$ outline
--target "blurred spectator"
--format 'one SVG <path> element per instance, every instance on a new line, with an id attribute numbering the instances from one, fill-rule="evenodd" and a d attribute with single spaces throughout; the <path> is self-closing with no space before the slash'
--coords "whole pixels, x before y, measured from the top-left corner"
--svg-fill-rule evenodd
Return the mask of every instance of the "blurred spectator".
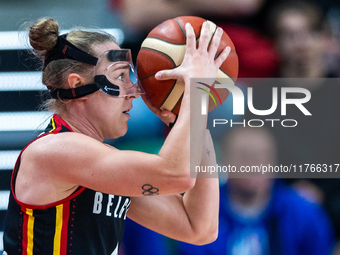
<path id="1" fill-rule="evenodd" d="M 225 20 L 229 18 L 236 19 L 240 19 L 255 15 L 262 6 L 265 0 L 218 0 L 210 1 L 196 0 L 178 1 L 156 0 L 111 0 L 112 8 L 117 9 L 121 12 L 122 20 L 128 27 L 136 30 L 136 32 L 147 33 L 157 25 L 168 19 L 183 15 L 200 15 L 203 17 L 211 17 L 215 20 Z"/>
<path id="2" fill-rule="evenodd" d="M 304 1 L 285 1 L 272 9 L 269 15 L 268 24 L 275 41 L 280 57 L 279 77 L 294 78 L 299 77 L 308 78 L 329 77 L 334 76 L 327 70 L 325 61 L 326 43 L 329 36 L 327 32 L 324 13 L 320 7 L 310 2 Z"/>
<path id="3" fill-rule="evenodd" d="M 340 142 L 340 121 L 338 115 L 340 108 L 340 88 L 338 84 L 339 79 L 319 79 L 336 76 L 327 67 L 325 63 L 325 54 L 327 50 L 327 28 L 322 11 L 318 6 L 306 1 L 287 1 L 271 9 L 269 20 L 278 50 L 281 57 L 279 77 L 286 78 L 303 78 L 286 80 L 281 79 L 263 86 L 257 86 L 254 90 L 254 104 L 257 109 L 269 109 L 272 104 L 272 87 L 278 87 L 278 91 L 284 86 L 303 87 L 311 91 L 311 100 L 304 105 L 313 116 L 304 116 L 296 106 L 288 106 L 287 116 L 281 116 L 280 108 L 268 117 L 272 119 L 295 119 L 299 124 L 293 128 L 287 128 L 277 125 L 272 129 L 278 143 L 279 164 L 285 165 L 290 164 L 298 165 L 309 164 L 325 164 L 330 165 L 339 164 Z M 319 179 L 322 177 L 317 175 L 312 179 L 304 179 L 286 180 L 294 183 L 294 186 L 302 196 L 311 201 L 323 204 L 330 215 L 336 231 L 337 237 L 340 238 L 340 184 L 340 179 Z M 288 98 L 296 98 L 302 95 L 291 93 Z M 255 116 L 248 113 L 247 118 L 251 119 Z"/>
<path id="4" fill-rule="evenodd" d="M 182 243 L 179 246 L 179 254 L 184 255 L 216 254 L 239 255 L 314 255 L 324 255 L 331 254 L 334 245 L 333 230 L 327 215 L 321 207 L 302 198 L 293 190 L 272 176 L 267 175 L 256 178 L 244 178 L 234 179 L 231 174 L 227 185 L 221 189 L 219 235 L 214 243 L 203 246 L 195 246 Z M 239 169 L 243 166 L 277 165 L 276 156 L 276 144 L 272 135 L 265 128 L 245 128 L 241 127 L 232 129 L 223 143 L 224 165 L 232 165 Z"/>
<path id="5" fill-rule="evenodd" d="M 327 19 L 329 26 L 330 33 L 330 37 L 328 41 L 326 58 L 328 69 L 338 77 L 340 76 L 340 50 L 339 52 L 340 46 L 340 2 L 338 1 L 337 0 L 337 5 L 332 6 L 329 10 L 327 14 Z"/>
<path id="6" fill-rule="evenodd" d="M 235 45 L 240 62 L 239 77 L 270 77 L 275 74 L 277 65 L 277 57 L 272 42 L 262 33 L 258 22 L 254 22 L 261 16 L 257 14 L 269 0 L 216 0 L 212 1 L 194 0 L 178 1 L 156 0 L 112 0 L 113 7 L 120 10 L 121 16 L 123 21 L 133 34 L 133 41 L 127 43 L 126 47 L 134 49 L 136 55 L 142 42 L 150 31 L 156 26 L 165 20 L 179 16 L 199 16 L 212 21 L 223 28 L 230 37 Z"/>

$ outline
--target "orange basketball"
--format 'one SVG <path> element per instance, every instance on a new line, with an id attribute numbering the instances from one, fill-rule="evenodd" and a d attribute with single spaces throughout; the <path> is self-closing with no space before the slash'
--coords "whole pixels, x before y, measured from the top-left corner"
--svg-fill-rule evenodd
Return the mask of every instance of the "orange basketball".
<path id="1" fill-rule="evenodd" d="M 162 70 L 175 68 L 181 64 L 185 55 L 186 45 L 185 24 L 190 23 L 195 31 L 196 39 L 199 39 L 201 28 L 205 19 L 199 17 L 189 16 L 183 16 L 167 20 L 156 27 L 151 31 L 143 42 L 137 57 L 137 72 L 141 83 L 146 93 L 146 98 L 154 105 L 162 109 L 166 109 L 178 114 L 180 107 L 181 101 L 184 91 L 184 85 L 175 80 L 157 81 L 154 76 L 157 72 Z M 231 51 L 228 57 L 221 66 L 216 78 L 216 83 L 230 84 L 234 84 L 238 75 L 238 59 L 234 45 L 228 35 L 224 32 L 221 39 L 220 45 L 217 52 L 216 58 L 226 46 L 231 46 Z M 229 92 L 225 89 L 215 89 L 223 102 L 228 96 Z M 213 22 L 209 21 L 210 25 L 210 39 L 218 28 Z M 217 101 L 217 106 L 210 99 L 209 106 L 209 112 L 221 104 Z"/>

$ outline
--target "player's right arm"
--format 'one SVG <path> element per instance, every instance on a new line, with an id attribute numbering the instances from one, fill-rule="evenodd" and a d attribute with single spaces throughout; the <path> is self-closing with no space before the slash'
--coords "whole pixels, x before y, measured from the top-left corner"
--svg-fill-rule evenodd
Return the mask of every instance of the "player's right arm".
<path id="1" fill-rule="evenodd" d="M 173 194 L 161 196 L 137 197 L 132 197 L 131 200 L 132 201 L 127 216 L 138 223 L 154 231 L 173 239 L 198 245 L 206 244 L 216 240 L 218 233 L 219 196 L 219 182 L 217 173 L 206 173 L 200 172 L 197 179 L 194 187 L 188 191 L 182 196 L 178 194 Z M 213 142 L 209 130 L 206 131 L 204 150 L 202 154 L 202 160 L 200 164 L 203 167 L 216 166 L 216 157 Z"/>
<path id="2" fill-rule="evenodd" d="M 159 194 L 176 193 L 182 192 L 192 187 L 195 180 L 190 178 L 189 167 L 188 147 L 185 143 L 186 138 L 179 133 L 177 137 L 173 137 L 174 141 L 169 140 L 168 144 L 172 149 L 165 145 L 165 149 L 158 155 L 150 154 L 134 151 L 119 150 L 104 144 L 92 138 L 79 133 L 67 132 L 43 137 L 31 144 L 22 155 L 20 169 L 18 175 L 17 183 L 21 181 L 28 184 L 25 189 L 26 196 L 33 198 L 36 195 L 38 199 L 41 195 L 60 191 L 64 187 L 84 186 L 97 191 L 113 194 L 131 196 L 143 196 L 143 186 L 147 184 L 159 189 Z M 18 185 L 19 190 L 22 185 Z"/>

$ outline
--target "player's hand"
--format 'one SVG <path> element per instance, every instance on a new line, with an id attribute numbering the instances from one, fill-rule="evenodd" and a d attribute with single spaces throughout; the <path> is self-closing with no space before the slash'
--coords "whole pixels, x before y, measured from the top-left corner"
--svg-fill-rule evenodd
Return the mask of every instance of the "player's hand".
<path id="1" fill-rule="evenodd" d="M 169 126 L 169 124 L 174 122 L 176 119 L 176 115 L 170 111 L 163 109 L 165 110 L 162 110 L 159 108 L 151 104 L 149 100 L 147 99 L 145 95 L 142 95 L 142 98 L 145 103 L 152 112 L 157 116 L 168 126 Z"/>
<path id="2" fill-rule="evenodd" d="M 219 68 L 229 55 L 230 51 L 230 47 L 228 45 L 215 60 L 215 58 L 221 39 L 223 32 L 222 28 L 218 28 L 215 33 L 209 47 L 209 32 L 210 30 L 208 22 L 204 22 L 202 26 L 198 47 L 196 47 L 196 39 L 194 31 L 192 27 L 188 22 L 186 25 L 186 34 L 187 38 L 186 45 L 186 52 L 182 63 L 179 67 L 169 70 L 164 70 L 156 73 L 155 78 L 159 80 L 177 79 L 186 84 L 186 89 L 189 89 L 190 83 L 190 78 L 212 78 L 212 83 L 214 82 Z"/>

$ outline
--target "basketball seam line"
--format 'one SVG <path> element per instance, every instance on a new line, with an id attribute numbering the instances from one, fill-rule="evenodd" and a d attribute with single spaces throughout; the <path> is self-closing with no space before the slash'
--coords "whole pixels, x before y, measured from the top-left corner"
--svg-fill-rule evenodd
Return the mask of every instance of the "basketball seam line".
<path id="1" fill-rule="evenodd" d="M 171 89 L 168 93 L 160 106 L 160 107 L 163 106 L 166 101 L 171 93 L 175 87 L 177 82 L 177 79 L 175 79 L 172 87 L 171 88 Z"/>
<path id="2" fill-rule="evenodd" d="M 172 58 L 168 55 L 163 52 L 157 50 L 147 47 L 143 47 L 140 49 L 144 49 L 153 51 L 161 54 L 165 56 L 173 63 L 174 67 L 175 67 L 177 66 Z"/>
<path id="3" fill-rule="evenodd" d="M 231 77 L 230 75 L 220 68 L 219 69 L 222 73 L 226 75 L 235 83 L 235 78 Z M 156 73 L 152 74 L 151 74 L 141 79 L 140 80 L 140 81 L 144 81 L 144 80 L 149 78 L 155 75 Z M 157 52 L 159 51 L 148 48 L 142 48 L 145 49 L 147 49 Z M 175 66 L 173 68 L 169 68 L 166 70 L 172 69 L 177 67 L 174 63 L 173 61 L 172 61 Z M 160 53 L 166 56 L 167 56 L 166 54 L 159 52 Z M 165 102 L 164 100 L 163 104 Z M 233 53 L 236 51 L 232 52 Z"/>
<path id="4" fill-rule="evenodd" d="M 164 39 L 163 39 L 156 37 L 147 37 L 149 38 L 156 39 L 170 44 L 175 45 L 186 45 L 186 43 L 175 43 L 167 41 Z"/>
<path id="5" fill-rule="evenodd" d="M 183 97 L 184 93 L 185 92 L 183 92 L 180 98 L 179 98 L 177 102 L 171 111 L 172 111 L 176 108 L 179 103 L 179 101 L 180 103 Z"/>
<path id="6" fill-rule="evenodd" d="M 186 34 L 184 30 L 178 20 L 176 18 L 174 19 L 180 28 L 186 40 Z M 200 35 L 200 33 L 196 38 L 196 34 L 195 37 L 196 42 L 198 39 L 199 41 Z"/>
<path id="7" fill-rule="evenodd" d="M 172 63 L 174 65 L 173 68 L 177 67 L 177 66 L 171 57 L 163 52 L 161 52 L 157 50 L 150 48 L 146 47 L 142 47 L 141 49 L 150 50 L 161 54 L 168 58 Z M 145 79 L 150 77 L 156 74 L 152 74 L 148 76 L 141 79 L 139 80 L 145 80 Z M 167 68 L 170 69 L 172 68 Z"/>
<path id="8" fill-rule="evenodd" d="M 235 83 L 235 81 L 236 83 L 235 78 L 231 77 L 230 75 L 220 68 L 219 69 L 220 71 L 226 75 Z"/>
<path id="9" fill-rule="evenodd" d="M 186 43 L 175 43 L 167 41 L 164 39 L 163 39 L 156 37 L 147 37 L 150 38 L 162 41 L 169 44 L 174 45 L 186 45 Z M 215 55 L 215 57 L 218 57 L 222 52 L 221 50 L 221 52 Z M 143 49 L 150 49 L 152 48 L 145 47 L 140 48 Z M 231 50 L 230 53 L 234 53 L 237 51 L 235 50 Z"/>
<path id="10" fill-rule="evenodd" d="M 155 76 L 156 73 L 149 75 L 141 79 L 140 80 L 140 81 L 144 81 L 144 80 L 149 78 L 153 76 Z M 137 73 L 138 75 L 138 72 Z"/>
<path id="11" fill-rule="evenodd" d="M 176 23 L 177 23 L 181 30 L 186 40 L 186 34 L 184 30 L 178 20 L 176 18 L 174 19 Z"/>

